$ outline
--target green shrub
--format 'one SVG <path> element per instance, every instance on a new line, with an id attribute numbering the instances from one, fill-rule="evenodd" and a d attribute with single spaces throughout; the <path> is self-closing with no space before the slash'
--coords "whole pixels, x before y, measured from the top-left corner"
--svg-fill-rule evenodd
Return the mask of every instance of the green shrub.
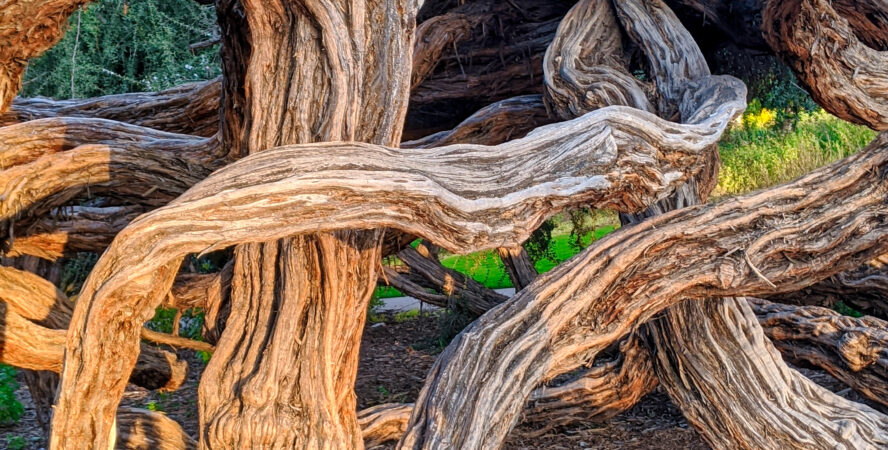
<path id="1" fill-rule="evenodd" d="M 778 125 L 774 112 L 763 106 L 761 102 L 753 100 L 747 112 L 726 134 L 720 144 L 720 154 L 722 161 L 718 185 L 712 197 L 719 198 L 740 194 L 793 180 L 818 168 L 857 152 L 875 137 L 875 132 L 864 127 L 845 122 L 821 110 L 810 112 L 799 112 L 794 126 L 788 130 Z"/>
<path id="2" fill-rule="evenodd" d="M 23 406 L 17 398 L 15 392 L 19 386 L 16 380 L 16 370 L 11 366 L 4 364 L 0 364 L 0 423 L 8 424 L 17 422 L 24 412 Z"/>
<path id="3" fill-rule="evenodd" d="M 212 5 L 200 5 L 192 0 L 104 0 L 91 3 L 70 17 L 68 30 L 61 41 L 39 58 L 31 62 L 24 77 L 23 96 L 41 95 L 56 98 L 89 97 L 126 92 L 161 90 L 192 81 L 211 79 L 221 74 L 217 46 L 194 52 L 189 49 L 190 44 L 205 41 L 213 36 L 215 15 Z"/>
<path id="4" fill-rule="evenodd" d="M 27 442 L 24 437 L 17 435 L 8 438 L 8 446 L 9 450 L 24 450 L 27 446 Z"/>

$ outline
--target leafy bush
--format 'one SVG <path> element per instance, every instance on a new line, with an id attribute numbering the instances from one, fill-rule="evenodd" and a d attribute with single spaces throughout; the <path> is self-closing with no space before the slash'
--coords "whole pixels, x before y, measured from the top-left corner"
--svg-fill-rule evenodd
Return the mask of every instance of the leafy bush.
<path id="1" fill-rule="evenodd" d="M 16 370 L 11 366 L 4 364 L 0 364 L 0 423 L 7 424 L 17 422 L 24 412 L 23 406 L 17 398 L 15 392 L 19 386 L 16 380 Z"/>
<path id="2" fill-rule="evenodd" d="M 90 4 L 70 17 L 68 29 L 62 41 L 30 64 L 25 75 L 22 96 L 42 95 L 57 98 L 88 97 L 127 92 L 161 90 L 192 81 L 211 79 L 221 74 L 217 45 L 193 52 L 189 49 L 190 44 L 209 40 L 214 34 L 215 13 L 212 5 L 200 5 L 192 0 L 102 0 Z"/>
<path id="3" fill-rule="evenodd" d="M 743 118 L 727 132 L 720 145 L 720 153 L 722 161 L 718 186 L 714 194 L 715 198 L 736 195 L 790 181 L 829 163 L 853 154 L 866 145 L 874 138 L 875 133 L 867 128 L 847 123 L 821 110 L 810 112 L 799 112 L 794 127 L 788 131 L 777 124 L 774 112 L 763 106 L 761 102 L 753 100 Z"/>
<path id="4" fill-rule="evenodd" d="M 24 450 L 27 446 L 27 442 L 24 437 L 17 435 L 8 438 L 8 446 L 9 450 Z"/>

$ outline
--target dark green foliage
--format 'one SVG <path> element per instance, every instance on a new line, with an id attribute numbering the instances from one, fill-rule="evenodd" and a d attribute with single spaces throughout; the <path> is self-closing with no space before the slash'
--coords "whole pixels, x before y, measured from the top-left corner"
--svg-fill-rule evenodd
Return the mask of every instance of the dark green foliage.
<path id="1" fill-rule="evenodd" d="M 81 252 L 72 257 L 63 259 L 61 274 L 60 285 L 64 293 L 70 297 L 76 296 L 80 291 L 87 277 L 98 260 L 98 254 L 86 252 Z"/>
<path id="2" fill-rule="evenodd" d="M 833 307 L 834 310 L 840 314 L 856 318 L 863 317 L 864 314 L 852 308 L 843 302 L 839 301 Z"/>
<path id="3" fill-rule="evenodd" d="M 546 220 L 539 228 L 534 231 L 524 245 L 529 257 L 535 264 L 543 259 L 556 260 L 557 258 L 551 244 L 552 238 L 552 232 L 555 228 L 554 220 Z"/>
<path id="4" fill-rule="evenodd" d="M 16 370 L 12 367 L 5 364 L 0 364 L 0 424 L 7 424 L 16 422 L 23 415 L 24 409 L 22 405 L 16 397 L 15 392 L 19 386 L 16 380 Z"/>
<path id="5" fill-rule="evenodd" d="M 183 312 L 180 323 L 179 335 L 194 340 L 202 340 L 201 331 L 204 320 L 204 311 L 198 308 L 194 308 Z M 155 331 L 166 333 L 172 333 L 174 320 L 176 315 L 176 309 L 158 307 L 155 312 L 155 316 L 145 325 Z"/>
<path id="6" fill-rule="evenodd" d="M 8 446 L 9 450 L 24 450 L 27 446 L 27 442 L 24 437 L 16 435 L 16 436 L 9 437 L 8 442 Z"/>
<path id="7" fill-rule="evenodd" d="M 215 26 L 215 13 L 212 5 L 200 5 L 192 0 L 103 0 L 91 3 L 83 10 L 74 13 L 70 18 L 68 31 L 62 41 L 30 64 L 24 79 L 23 96 L 41 95 L 60 99 L 88 97 L 128 92 L 161 90 L 188 82 L 214 78 L 221 73 L 218 57 L 218 44 L 192 53 L 188 45 L 212 38 Z M 72 58 L 74 63 L 72 88 Z"/>
<path id="8" fill-rule="evenodd" d="M 800 112 L 812 112 L 820 108 L 811 98 L 808 92 L 800 86 L 790 68 L 771 55 L 756 55 L 752 53 L 731 48 L 723 48 L 716 56 L 716 72 L 730 74 L 738 77 L 748 86 L 748 99 L 758 99 L 761 107 L 776 112 L 776 125 L 790 127 L 794 125 Z"/>

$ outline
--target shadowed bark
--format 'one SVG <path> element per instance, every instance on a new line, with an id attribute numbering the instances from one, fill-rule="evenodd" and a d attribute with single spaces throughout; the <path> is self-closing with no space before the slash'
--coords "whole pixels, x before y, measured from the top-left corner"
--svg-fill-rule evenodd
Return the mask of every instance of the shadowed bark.
<path id="1" fill-rule="evenodd" d="M 852 30 L 847 20 L 839 15 L 828 0 L 792 0 L 779 2 L 767 2 L 763 12 L 763 28 L 765 37 L 778 56 L 792 68 L 796 75 L 809 90 L 814 100 L 829 112 L 847 121 L 868 126 L 876 130 L 888 130 L 888 52 L 875 50 L 861 42 Z M 883 4 L 882 12 L 888 12 Z"/>

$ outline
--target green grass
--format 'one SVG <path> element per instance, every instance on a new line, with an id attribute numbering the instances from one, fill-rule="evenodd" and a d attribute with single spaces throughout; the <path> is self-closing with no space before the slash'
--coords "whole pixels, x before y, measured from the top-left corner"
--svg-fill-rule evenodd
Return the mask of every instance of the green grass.
<path id="1" fill-rule="evenodd" d="M 488 251 L 466 255 L 449 255 L 441 258 L 442 265 L 446 267 L 468 275 L 486 287 L 496 289 L 513 287 L 499 256 L 493 251 Z M 550 270 L 560 263 L 572 257 L 593 241 L 601 238 L 615 229 L 617 225 L 609 224 L 598 227 L 582 236 L 580 246 L 575 241 L 576 237 L 569 235 L 569 230 L 562 226 L 557 227 L 555 232 L 561 234 L 553 234 L 550 244 L 556 260 L 545 258 L 536 262 L 535 266 L 538 272 L 543 273 Z M 377 298 L 389 298 L 403 296 L 401 292 L 391 286 L 377 288 L 376 293 Z"/>
<path id="2" fill-rule="evenodd" d="M 728 197 L 791 181 L 818 168 L 855 153 L 869 143 L 875 136 L 875 132 L 867 128 L 845 122 L 821 110 L 810 112 L 799 112 L 797 122 L 787 122 L 783 125 L 775 123 L 776 113 L 751 102 L 750 109 L 726 135 L 720 144 L 720 154 L 722 161 L 718 185 L 712 197 L 716 199 Z"/>

